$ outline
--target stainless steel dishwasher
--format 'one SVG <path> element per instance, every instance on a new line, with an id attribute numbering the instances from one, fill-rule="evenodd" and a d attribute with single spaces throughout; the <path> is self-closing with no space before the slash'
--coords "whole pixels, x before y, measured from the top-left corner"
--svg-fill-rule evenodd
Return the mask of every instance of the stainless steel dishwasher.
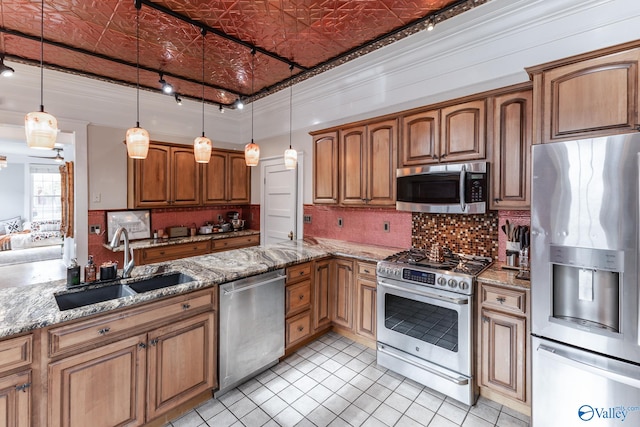
<path id="1" fill-rule="evenodd" d="M 218 397 L 247 379 L 275 364 L 284 353 L 284 297 L 285 278 L 284 269 L 270 272 L 223 284 L 219 286 L 220 300 L 219 306 L 220 320 L 219 353 L 219 390 L 214 394 Z"/>

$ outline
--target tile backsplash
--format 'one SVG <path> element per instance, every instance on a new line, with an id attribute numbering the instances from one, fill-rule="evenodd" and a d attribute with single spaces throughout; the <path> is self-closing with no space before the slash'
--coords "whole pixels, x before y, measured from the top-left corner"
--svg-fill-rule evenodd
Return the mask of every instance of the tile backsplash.
<path id="1" fill-rule="evenodd" d="M 453 252 L 490 257 L 497 261 L 499 253 L 498 247 L 498 212 L 490 211 L 484 214 L 464 215 L 417 213 L 412 213 L 412 247 L 429 249 L 436 242 L 451 249 Z"/>

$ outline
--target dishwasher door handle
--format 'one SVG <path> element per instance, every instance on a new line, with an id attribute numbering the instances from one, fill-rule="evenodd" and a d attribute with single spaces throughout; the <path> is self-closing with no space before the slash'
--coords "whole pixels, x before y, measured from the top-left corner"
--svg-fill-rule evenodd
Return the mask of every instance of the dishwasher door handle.
<path id="1" fill-rule="evenodd" d="M 278 281 L 283 280 L 286 276 L 282 275 L 268 280 L 239 287 L 239 288 L 231 290 L 227 289 L 223 289 L 224 295 L 230 295 L 248 290 L 261 286 Z"/>

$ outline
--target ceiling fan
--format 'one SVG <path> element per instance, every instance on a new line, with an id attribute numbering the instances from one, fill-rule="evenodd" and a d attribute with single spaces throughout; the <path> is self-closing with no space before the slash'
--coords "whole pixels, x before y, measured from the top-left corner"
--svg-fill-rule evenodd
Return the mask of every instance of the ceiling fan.
<path id="1" fill-rule="evenodd" d="M 64 158 L 61 154 L 62 148 L 53 148 L 54 151 L 56 151 L 56 155 L 52 157 L 50 156 L 30 156 L 28 157 L 37 158 L 50 159 L 60 163 L 64 162 Z"/>

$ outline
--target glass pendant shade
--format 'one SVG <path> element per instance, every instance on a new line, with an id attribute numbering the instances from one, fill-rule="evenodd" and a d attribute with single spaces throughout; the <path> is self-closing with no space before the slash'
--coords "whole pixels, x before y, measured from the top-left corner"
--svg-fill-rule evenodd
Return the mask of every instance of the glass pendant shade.
<path id="1" fill-rule="evenodd" d="M 245 146 L 245 162 L 247 166 L 257 166 L 259 162 L 260 150 L 259 146 L 252 141 L 252 142 Z"/>
<path id="2" fill-rule="evenodd" d="M 212 147 L 212 141 L 208 138 L 203 135 L 203 136 L 195 138 L 194 143 L 194 151 L 195 161 L 198 163 L 208 163 L 210 159 L 211 155 Z"/>
<path id="3" fill-rule="evenodd" d="M 8 166 L 7 160 L 6 156 L 0 156 L 0 169 L 5 168 Z"/>
<path id="4" fill-rule="evenodd" d="M 55 117 L 43 111 L 31 112 L 25 116 L 25 128 L 27 145 L 31 148 L 42 149 L 53 149 L 54 147 L 58 132 L 57 121 Z"/>
<path id="5" fill-rule="evenodd" d="M 285 169 L 295 169 L 297 165 L 297 151 L 294 149 L 290 148 L 284 151 L 284 159 Z"/>
<path id="6" fill-rule="evenodd" d="M 128 128 L 126 135 L 126 143 L 128 155 L 130 158 L 137 159 L 146 159 L 149 147 L 149 133 L 145 129 L 138 127 Z"/>

